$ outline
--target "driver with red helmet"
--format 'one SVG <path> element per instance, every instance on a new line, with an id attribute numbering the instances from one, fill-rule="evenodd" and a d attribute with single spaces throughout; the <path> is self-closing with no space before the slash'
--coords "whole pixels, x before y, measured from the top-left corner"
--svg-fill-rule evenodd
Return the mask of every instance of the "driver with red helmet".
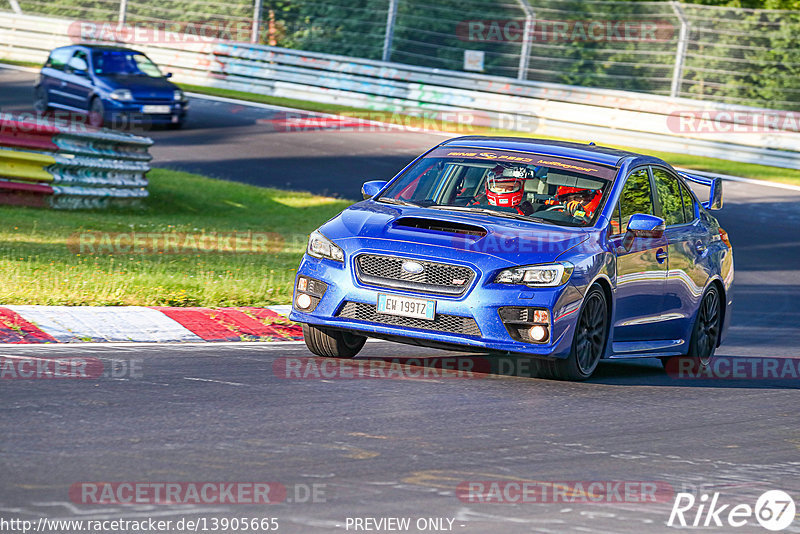
<path id="1" fill-rule="evenodd" d="M 507 168 L 501 165 L 498 165 L 487 173 L 486 188 L 486 197 L 489 205 L 500 207 L 508 207 L 515 208 L 520 215 L 530 215 L 533 211 L 533 206 L 527 201 L 522 201 L 525 193 L 524 186 L 526 178 L 526 169 L 522 168 Z"/>

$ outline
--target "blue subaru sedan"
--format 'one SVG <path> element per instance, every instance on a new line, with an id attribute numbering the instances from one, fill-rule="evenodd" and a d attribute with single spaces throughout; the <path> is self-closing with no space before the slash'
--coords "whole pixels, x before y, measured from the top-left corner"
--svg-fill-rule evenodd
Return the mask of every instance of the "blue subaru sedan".
<path id="1" fill-rule="evenodd" d="M 291 319 L 301 323 L 309 351 L 324 357 L 354 358 L 369 337 L 436 348 L 531 356 L 538 376 L 579 381 L 591 376 L 601 359 L 690 356 L 707 366 L 730 323 L 734 269 L 731 242 L 710 211 L 722 206 L 722 181 L 680 173 L 658 158 L 598 146 L 530 139 L 469 136 L 446 141 L 416 159 L 389 182 L 374 181 L 363 184 L 363 198 L 312 233 L 296 277 Z M 700 202 L 687 181 L 709 187 L 709 201 Z"/>
<path id="2" fill-rule="evenodd" d="M 182 90 L 169 80 L 147 56 L 134 50 L 115 46 L 95 45 L 72 45 L 52 50 L 36 81 L 34 106 L 37 112 L 44 113 L 51 109 L 63 110 L 87 114 L 91 126 L 147 126 L 162 124 L 177 128 L 182 126 L 187 112 L 188 101 Z"/>

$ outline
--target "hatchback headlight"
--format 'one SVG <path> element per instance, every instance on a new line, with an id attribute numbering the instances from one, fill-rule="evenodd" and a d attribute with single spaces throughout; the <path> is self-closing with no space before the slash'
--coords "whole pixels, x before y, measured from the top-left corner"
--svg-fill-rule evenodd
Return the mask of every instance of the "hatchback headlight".
<path id="1" fill-rule="evenodd" d="M 312 257 L 329 259 L 340 262 L 344 262 L 344 254 L 341 248 L 335 244 L 319 232 L 315 230 L 310 236 L 308 243 L 307 252 Z"/>
<path id="2" fill-rule="evenodd" d="M 569 279 L 575 267 L 570 262 L 557 262 L 557 263 L 538 265 L 525 266 L 503 270 L 495 278 L 495 283 L 526 285 L 533 287 L 555 287 L 566 283 Z"/>
<path id="3" fill-rule="evenodd" d="M 175 101 L 183 101 L 185 100 L 185 96 L 182 90 L 178 89 L 174 91 L 173 97 Z"/>
<path id="4" fill-rule="evenodd" d="M 110 93 L 110 98 L 120 101 L 129 101 L 133 100 L 133 96 L 130 90 L 126 89 L 116 89 Z"/>

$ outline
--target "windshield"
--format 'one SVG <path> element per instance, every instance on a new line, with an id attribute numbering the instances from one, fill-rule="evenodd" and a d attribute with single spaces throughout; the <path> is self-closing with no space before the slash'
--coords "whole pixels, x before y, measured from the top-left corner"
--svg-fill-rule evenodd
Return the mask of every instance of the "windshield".
<path id="1" fill-rule="evenodd" d="M 93 63 L 95 73 L 99 75 L 138 75 L 156 78 L 164 77 L 156 65 L 146 56 L 140 53 L 121 50 L 105 50 L 93 52 Z"/>
<path id="2" fill-rule="evenodd" d="M 586 226 L 592 223 L 597 213 L 601 210 L 605 192 L 616 172 L 614 168 L 568 159 L 513 152 L 442 148 L 434 151 L 418 162 L 386 190 L 377 200 L 388 203 L 415 205 L 428 208 L 458 211 L 473 211 L 503 217 L 541 221 L 570 226 Z"/>

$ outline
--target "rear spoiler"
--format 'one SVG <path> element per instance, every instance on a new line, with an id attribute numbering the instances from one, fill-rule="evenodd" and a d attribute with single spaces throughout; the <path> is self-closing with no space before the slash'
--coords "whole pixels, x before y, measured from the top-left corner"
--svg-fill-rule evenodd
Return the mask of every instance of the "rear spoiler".
<path id="1" fill-rule="evenodd" d="M 709 200 L 701 203 L 706 209 L 713 210 L 718 210 L 722 208 L 723 204 L 722 178 L 711 176 L 702 176 L 685 172 L 678 172 L 679 175 L 685 179 L 691 182 L 710 187 L 709 196 Z"/>

